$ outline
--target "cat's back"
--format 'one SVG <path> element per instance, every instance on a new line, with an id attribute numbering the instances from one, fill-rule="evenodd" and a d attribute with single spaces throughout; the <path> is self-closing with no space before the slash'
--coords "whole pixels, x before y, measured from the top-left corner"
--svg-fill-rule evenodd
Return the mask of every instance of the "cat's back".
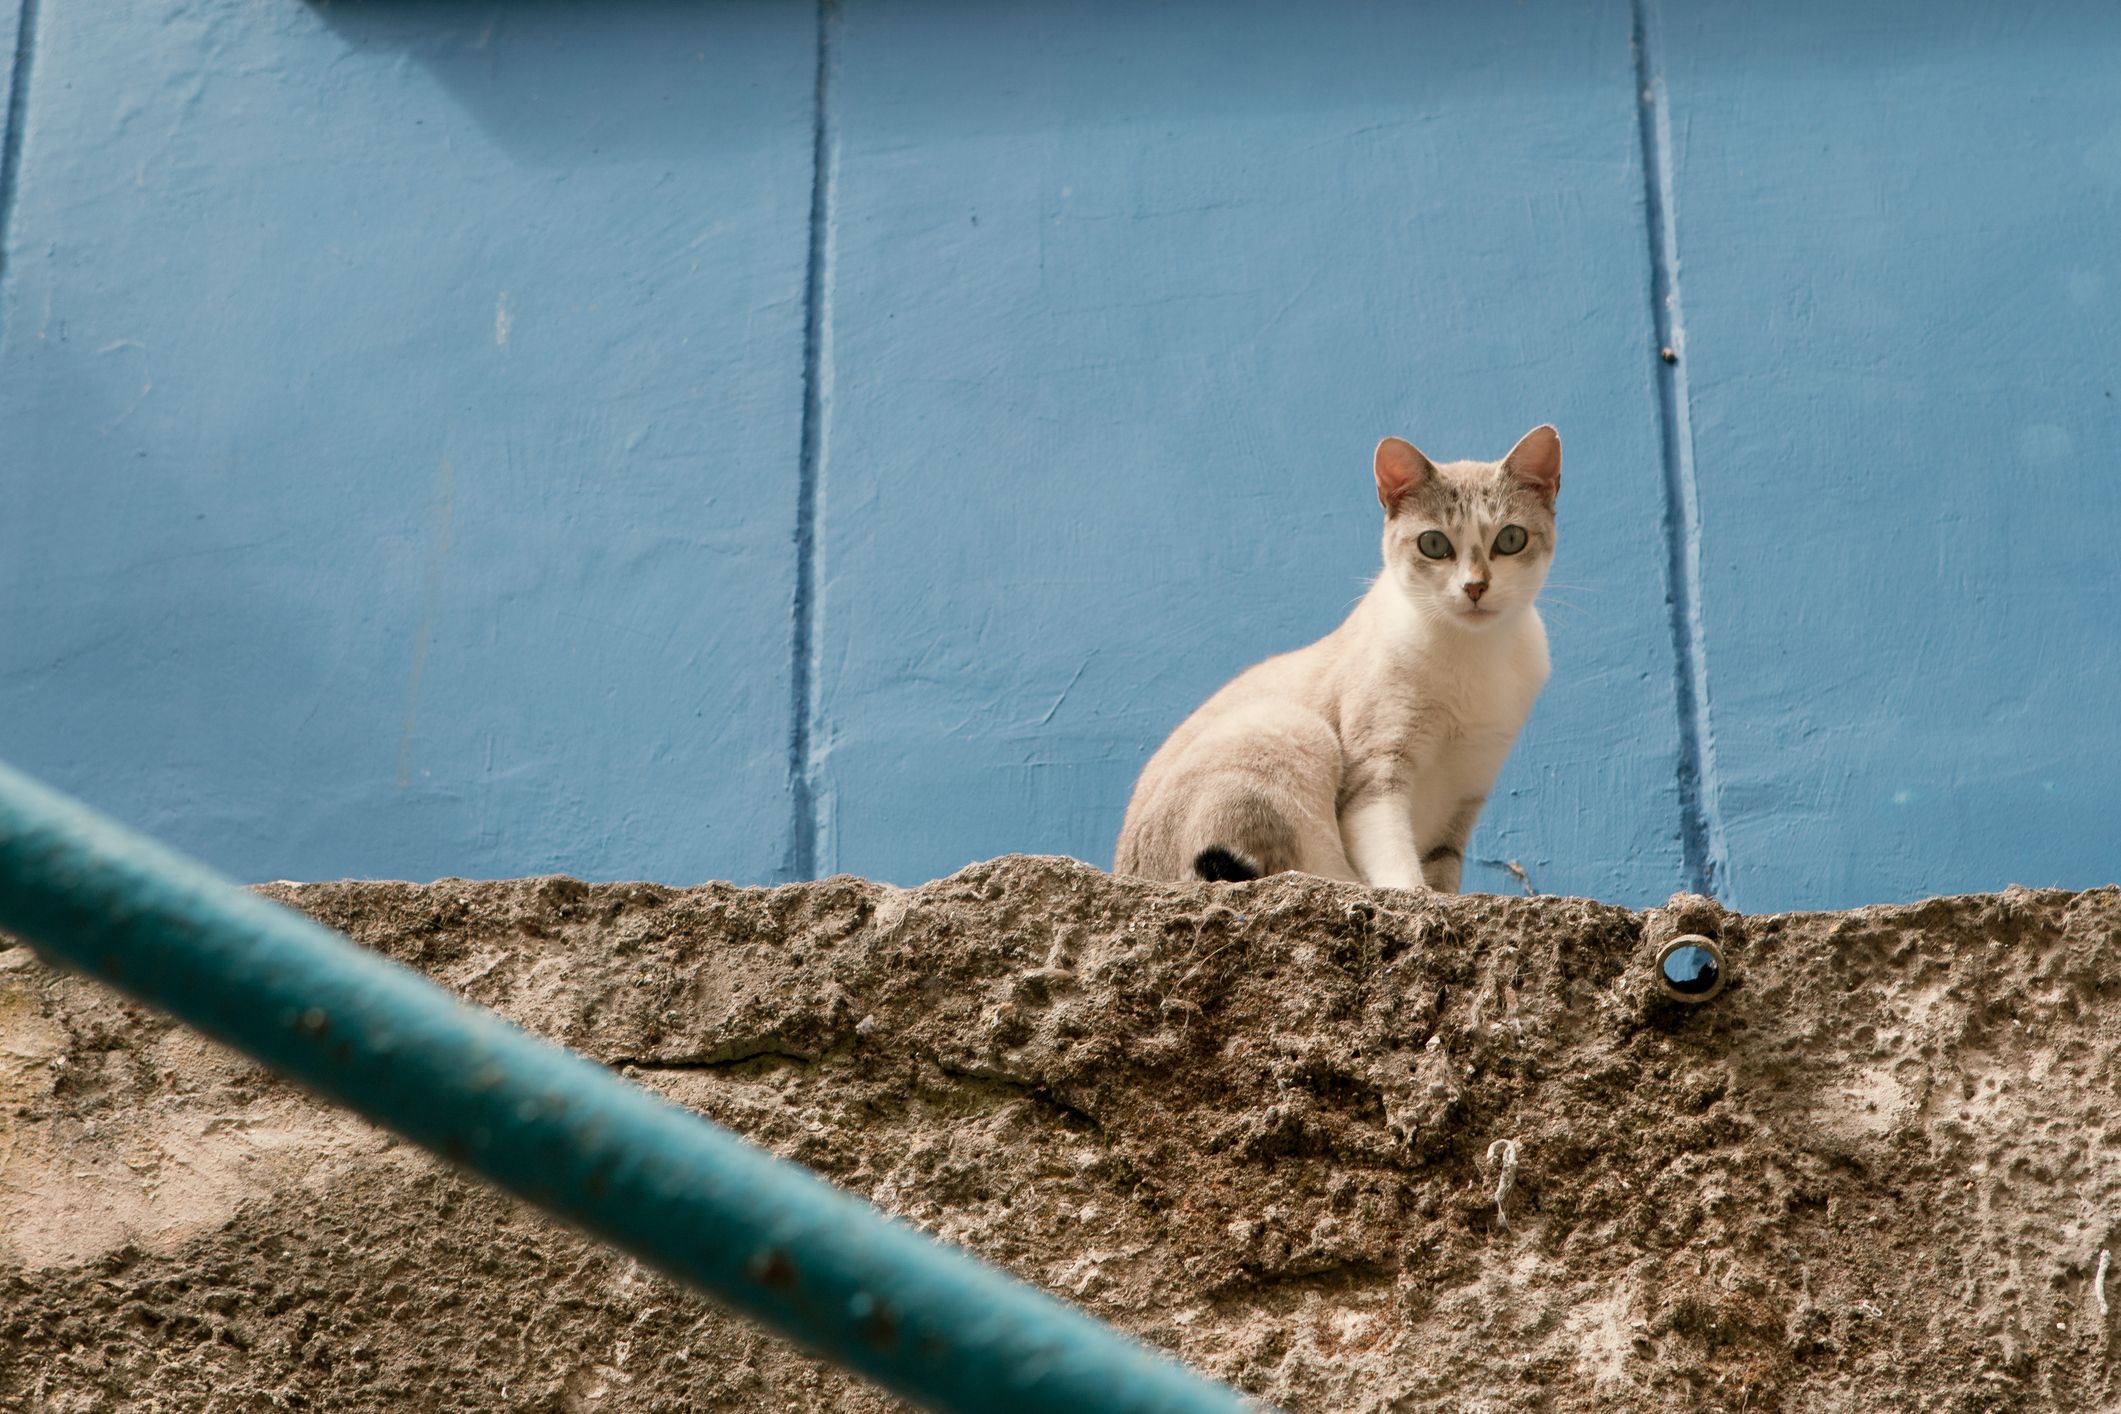
<path id="1" fill-rule="evenodd" d="M 1266 658 L 1241 671 L 1197 706 L 1151 758 L 1150 767 L 1186 754 L 1202 736 L 1238 725 L 1241 720 L 1257 713 L 1307 707 L 1319 675 L 1318 664 L 1324 641 Z"/>
<path id="2" fill-rule="evenodd" d="M 1318 663 L 1325 640 L 1267 658 L 1239 672 L 1194 709 L 1152 754 L 1138 778 L 1128 812 L 1130 820 L 1192 762 L 1217 750 L 1217 745 L 1231 737 L 1248 735 L 1270 721 L 1305 711 L 1319 677 Z"/>
<path id="3" fill-rule="evenodd" d="M 1332 726 L 1313 700 L 1321 677 L 1321 642 L 1265 659 L 1238 673 L 1189 714 L 1144 765 L 1129 801 L 1115 857 L 1116 872 L 1174 879 L 1192 877 L 1198 842 L 1187 843 L 1190 819 L 1196 826 L 1204 809 L 1212 819 L 1218 800 L 1245 810 L 1259 799 L 1277 797 L 1313 776 L 1322 780 L 1338 770 L 1339 746 Z M 1251 862 L 1269 861 L 1269 871 L 1294 866 L 1269 850 L 1255 849 Z"/>

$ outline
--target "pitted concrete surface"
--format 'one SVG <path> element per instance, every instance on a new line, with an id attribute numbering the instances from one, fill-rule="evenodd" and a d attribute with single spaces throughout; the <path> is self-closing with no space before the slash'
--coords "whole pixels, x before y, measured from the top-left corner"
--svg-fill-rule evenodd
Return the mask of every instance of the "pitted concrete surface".
<path id="1" fill-rule="evenodd" d="M 1426 898 L 1287 876 L 1239 886 L 1166 887 L 1116 879 L 1068 860 L 1012 856 L 909 892 L 848 878 L 770 890 L 532 881 L 276 885 L 265 890 L 394 957 L 1261 1396 L 1298 1411 L 2089 1409 L 2120 1406 L 2121 1272 L 2095 1290 L 2100 1251 L 2121 1248 L 2121 891 L 2000 893 L 1841 913 L 1740 917 L 1691 898 L 1642 914 L 1573 899 Z M 17 950 L 0 953 L 0 1407 L 9 1410 L 887 1410 L 892 1402 L 161 1018 Z M 1721 939 L 1737 974 L 1726 995 L 1697 1010 L 1657 1003 L 1642 984 L 1660 942 L 1697 928 Z"/>

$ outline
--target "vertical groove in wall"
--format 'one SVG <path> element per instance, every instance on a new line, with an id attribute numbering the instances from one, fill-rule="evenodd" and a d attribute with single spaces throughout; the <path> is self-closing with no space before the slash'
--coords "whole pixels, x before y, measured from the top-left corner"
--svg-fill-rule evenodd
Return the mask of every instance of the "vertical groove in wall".
<path id="1" fill-rule="evenodd" d="M 1656 0 L 1632 0 L 1633 44 L 1651 273 L 1652 314 L 1659 352 L 1652 354 L 1659 391 L 1667 550 L 1668 597 L 1675 666 L 1675 692 L 1681 751 L 1679 774 L 1683 858 L 1689 889 L 1713 895 L 1727 862 L 1718 797 L 1701 608 L 1700 521 L 1691 429 L 1685 334 L 1674 207 L 1671 132 L 1659 28 L 1653 10 Z M 1670 350 L 1675 357 L 1668 362 L 1661 351 Z"/>
<path id="2" fill-rule="evenodd" d="M 40 0 L 20 0 L 14 50 L 10 58 L 10 75 L 4 133 L 0 135 L 0 280 L 7 274 L 9 239 L 18 190 L 21 156 L 27 120 L 27 104 Z"/>
<path id="3" fill-rule="evenodd" d="M 796 522 L 796 580 L 792 616 L 789 775 L 791 804 L 790 838 L 783 874 L 794 880 L 815 878 L 820 863 L 823 828 L 819 783 L 818 727 L 822 644 L 822 595 L 819 581 L 820 529 L 823 489 L 824 419 L 829 398 L 830 269 L 834 137 L 830 99 L 834 40 L 838 22 L 838 0 L 818 0 L 812 155 L 813 165 L 804 302 L 803 385 Z"/>

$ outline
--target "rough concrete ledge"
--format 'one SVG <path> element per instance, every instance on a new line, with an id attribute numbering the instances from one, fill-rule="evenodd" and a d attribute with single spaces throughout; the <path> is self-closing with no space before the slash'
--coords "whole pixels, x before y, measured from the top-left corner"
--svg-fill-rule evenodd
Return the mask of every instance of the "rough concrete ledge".
<path id="1" fill-rule="evenodd" d="M 1644 915 L 1574 899 L 1426 898 L 1286 876 L 1241 886 L 1170 887 L 1119 880 L 1071 861 L 1011 856 L 911 892 L 846 878 L 769 890 L 528 881 L 274 885 L 267 892 L 1196 1362 L 1293 1410 L 1993 1410 L 2121 1407 L 2121 1271 L 2094 1292 L 2099 1252 L 2121 1248 L 2121 892 L 2011 892 L 1833 914 L 1737 917 L 1696 899 Z M 0 1408 L 11 1410 L 886 1410 L 892 1403 L 161 1019 L 16 951 L 0 953 Z M 1638 983 L 1658 942 L 1682 924 L 1719 933 L 1739 974 L 1724 998 L 1690 1012 L 1645 1003 Z M 1497 1210 L 1502 1140 L 1516 1144 L 1516 1170 Z"/>

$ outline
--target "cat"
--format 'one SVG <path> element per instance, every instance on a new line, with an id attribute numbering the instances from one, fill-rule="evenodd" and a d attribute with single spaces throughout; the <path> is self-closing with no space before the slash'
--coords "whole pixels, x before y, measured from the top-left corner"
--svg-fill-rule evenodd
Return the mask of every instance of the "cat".
<path id="1" fill-rule="evenodd" d="M 1550 671 L 1545 631 L 1534 603 L 1551 564 L 1561 466 L 1560 436 L 1546 424 L 1527 433 L 1501 461 L 1433 463 L 1408 441 L 1388 436 L 1376 448 L 1372 468 L 1383 513 L 1383 571 L 1340 627 L 1308 647 L 1267 659 L 1234 678 L 1182 723 L 1144 767 L 1126 811 L 1113 870 L 1158 879 L 1240 880 L 1290 870 L 1387 887 L 1457 892 L 1467 843 L 1488 792 Z"/>

